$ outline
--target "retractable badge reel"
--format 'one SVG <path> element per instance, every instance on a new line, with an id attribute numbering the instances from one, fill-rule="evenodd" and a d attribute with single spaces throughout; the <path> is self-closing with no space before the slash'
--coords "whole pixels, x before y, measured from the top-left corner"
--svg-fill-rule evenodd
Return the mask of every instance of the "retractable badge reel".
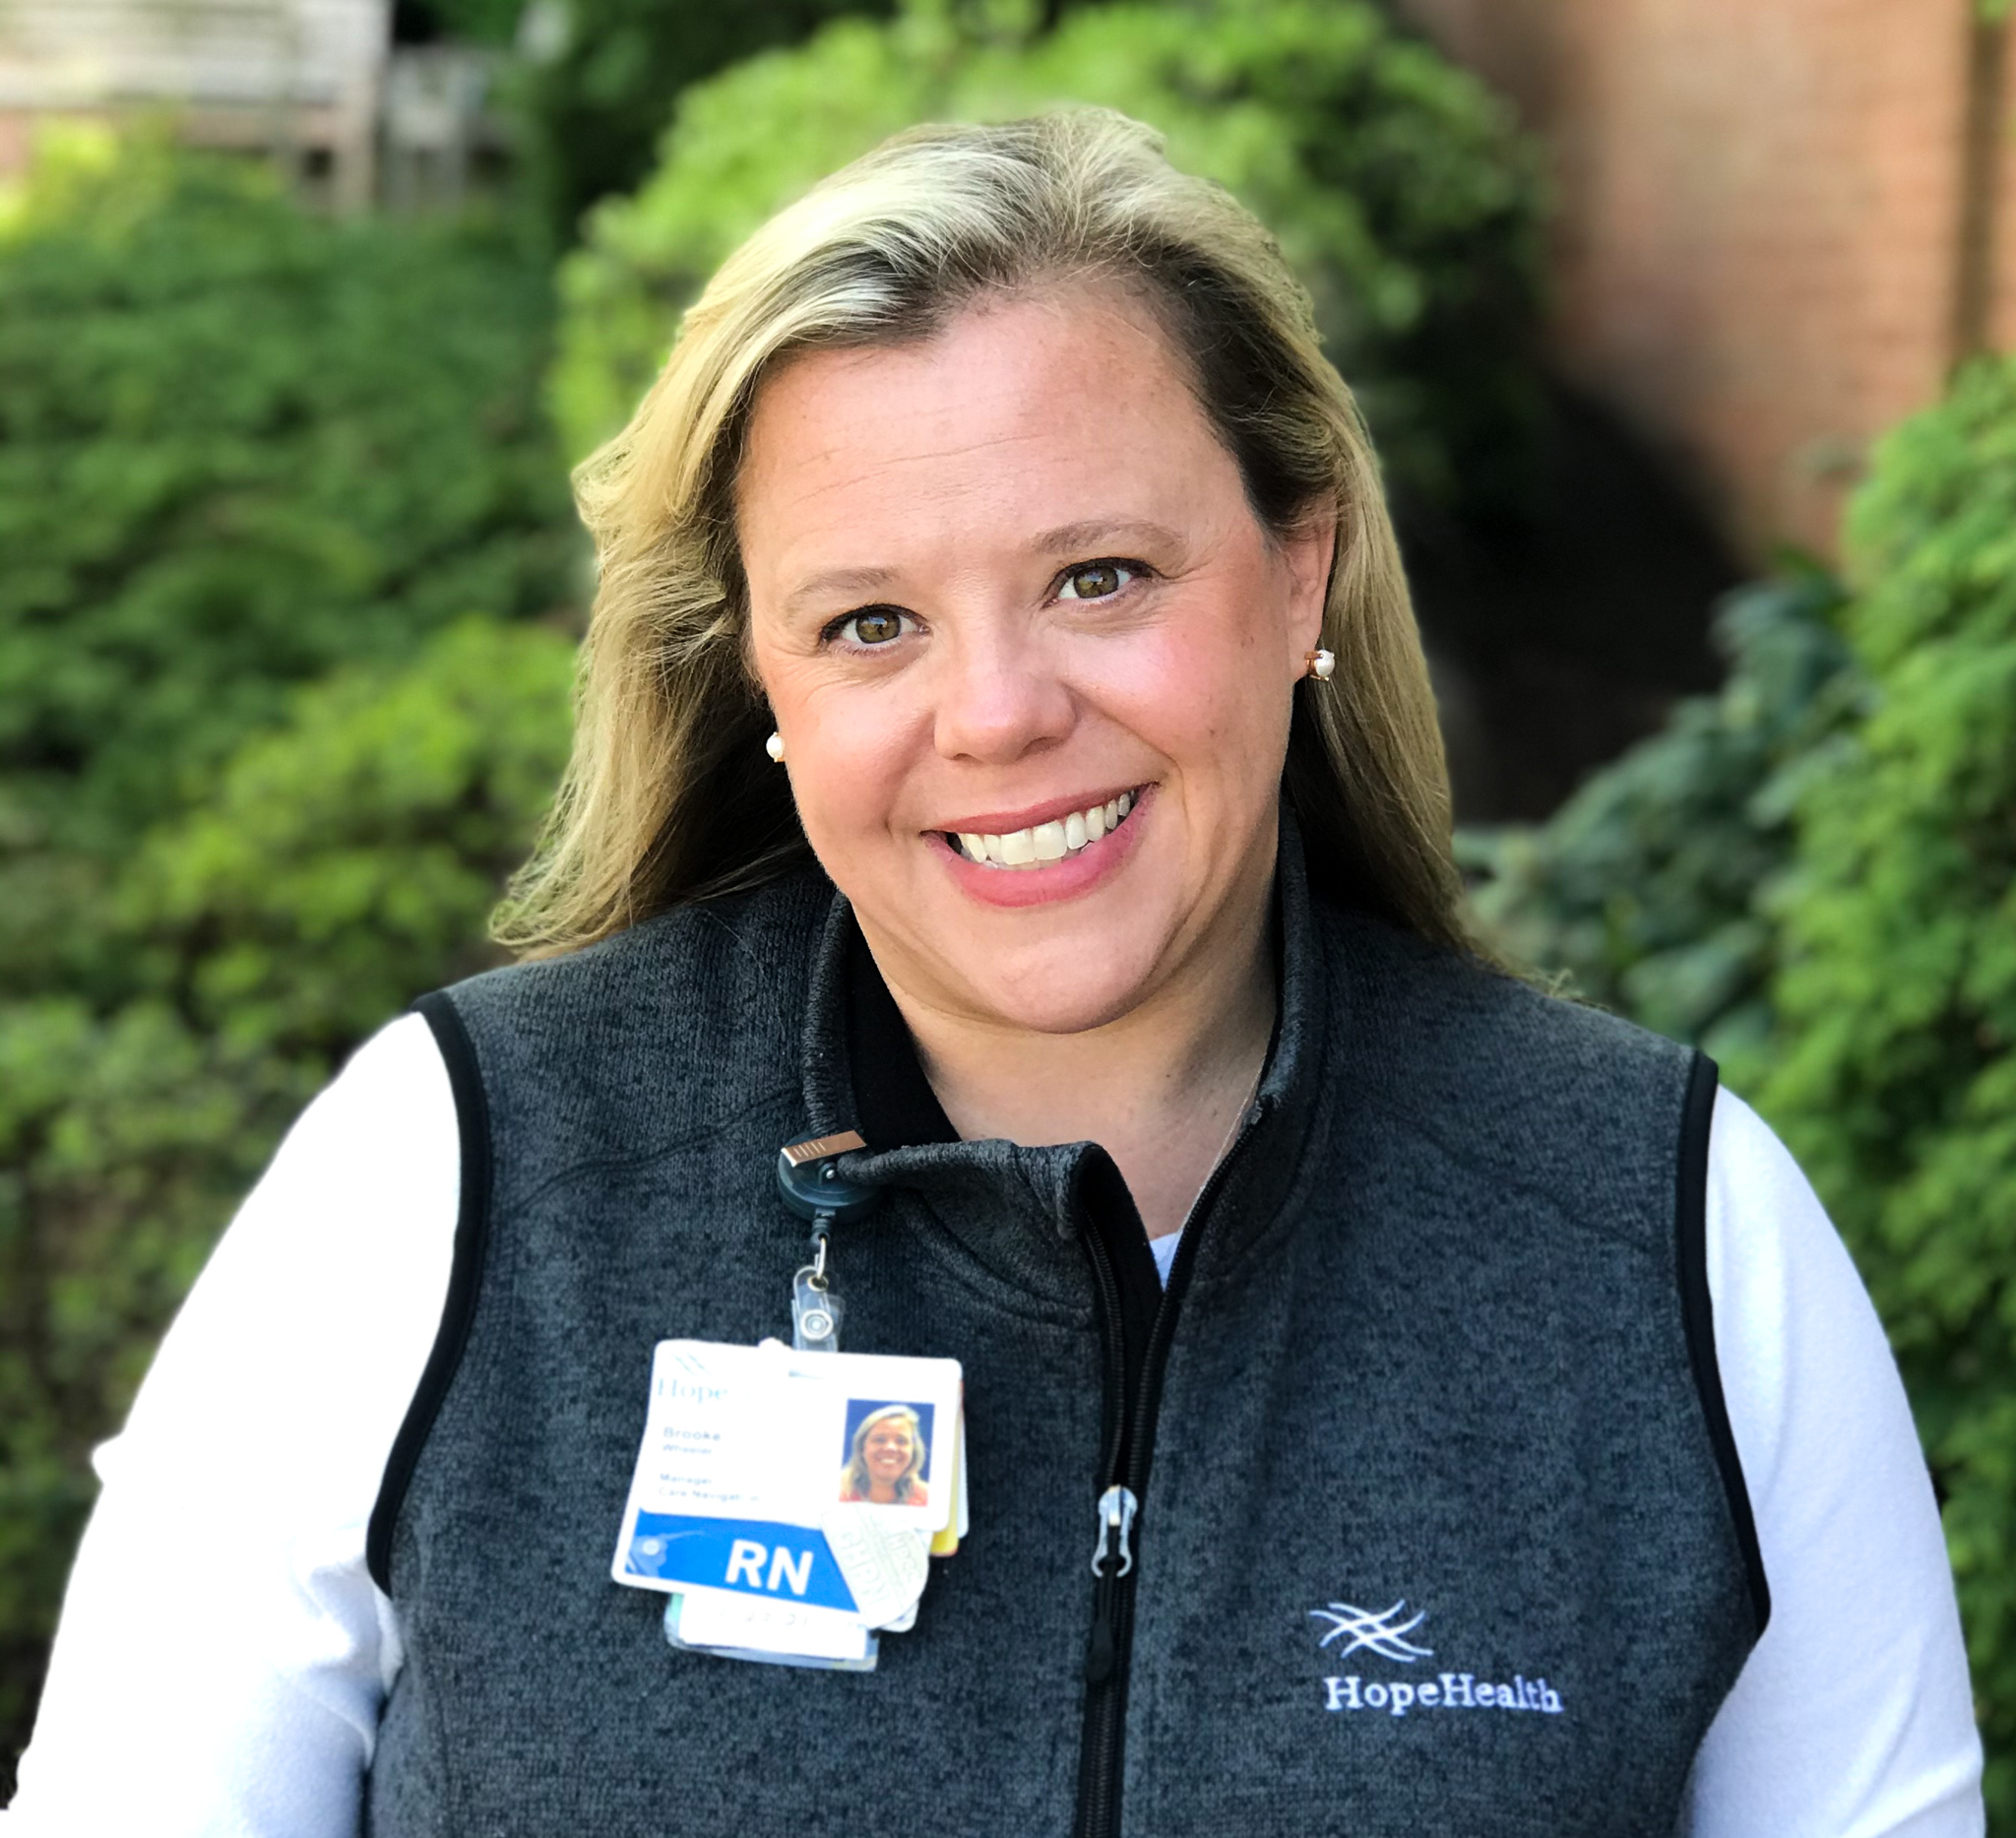
<path id="1" fill-rule="evenodd" d="M 811 1261 L 794 1274 L 792 1288 L 793 1346 L 798 1351 L 838 1352 L 842 1304 L 832 1283 L 832 1229 L 861 1218 L 881 1200 L 879 1189 L 847 1180 L 839 1166 L 839 1156 L 866 1149 L 867 1143 L 857 1132 L 850 1130 L 784 1147 L 779 1154 L 776 1178 L 786 1206 L 810 1224 Z"/>

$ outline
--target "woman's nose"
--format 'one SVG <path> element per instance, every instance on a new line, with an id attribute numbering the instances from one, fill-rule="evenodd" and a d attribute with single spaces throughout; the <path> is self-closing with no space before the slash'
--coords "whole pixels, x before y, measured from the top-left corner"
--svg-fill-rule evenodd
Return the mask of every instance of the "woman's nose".
<path id="1" fill-rule="evenodd" d="M 934 676 L 934 740 L 940 756 L 1003 765 L 1066 738 L 1075 720 L 1075 701 L 1044 646 L 1029 637 L 994 631 L 986 634 L 966 634 L 941 654 Z"/>

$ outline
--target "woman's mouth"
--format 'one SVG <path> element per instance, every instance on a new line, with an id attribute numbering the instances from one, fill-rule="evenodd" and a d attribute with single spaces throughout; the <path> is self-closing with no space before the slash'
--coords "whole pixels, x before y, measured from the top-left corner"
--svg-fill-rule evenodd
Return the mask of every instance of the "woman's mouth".
<path id="1" fill-rule="evenodd" d="M 1010 871 L 1039 868 L 1072 857 L 1095 846 L 1124 823 L 1138 801 L 1138 790 L 1123 792 L 1102 804 L 1094 804 L 1056 819 L 1005 834 L 943 832 L 948 845 L 971 861 Z"/>

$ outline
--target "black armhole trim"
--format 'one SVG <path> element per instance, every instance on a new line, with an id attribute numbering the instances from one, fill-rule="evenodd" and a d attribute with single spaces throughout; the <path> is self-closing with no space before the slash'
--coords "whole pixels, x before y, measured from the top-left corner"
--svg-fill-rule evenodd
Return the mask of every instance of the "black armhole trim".
<path id="1" fill-rule="evenodd" d="M 491 1149 L 487 1103 L 473 1046 L 459 1013 L 444 992 L 422 996 L 413 1006 L 429 1024 L 449 1075 L 458 1116 L 461 1165 L 459 1206 L 450 1278 L 440 1327 L 421 1378 L 394 1442 L 368 1525 L 366 1554 L 368 1571 L 381 1591 L 391 1595 L 391 1551 L 395 1527 L 419 1458 L 462 1360 L 473 1319 L 488 1236 L 491 1177 Z"/>
<path id="2" fill-rule="evenodd" d="M 1706 1211 L 1711 1131 L 1719 1075 L 1714 1060 L 1695 1052 L 1681 1124 L 1676 1184 L 1676 1218 L 1678 1274 L 1687 1349 L 1708 1431 L 1722 1477 L 1746 1573 L 1759 1638 L 1769 1621 L 1769 1590 L 1747 1489 L 1727 1409 L 1716 1350 L 1712 1297 L 1708 1280 Z"/>

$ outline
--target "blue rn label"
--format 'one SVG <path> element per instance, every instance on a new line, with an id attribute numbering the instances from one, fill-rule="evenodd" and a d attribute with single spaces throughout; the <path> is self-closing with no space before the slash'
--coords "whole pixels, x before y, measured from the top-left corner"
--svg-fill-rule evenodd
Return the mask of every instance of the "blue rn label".
<path id="1" fill-rule="evenodd" d="M 624 1567 L 633 1575 L 852 1612 L 857 1608 L 822 1531 L 779 1522 L 675 1516 L 639 1511 Z"/>

